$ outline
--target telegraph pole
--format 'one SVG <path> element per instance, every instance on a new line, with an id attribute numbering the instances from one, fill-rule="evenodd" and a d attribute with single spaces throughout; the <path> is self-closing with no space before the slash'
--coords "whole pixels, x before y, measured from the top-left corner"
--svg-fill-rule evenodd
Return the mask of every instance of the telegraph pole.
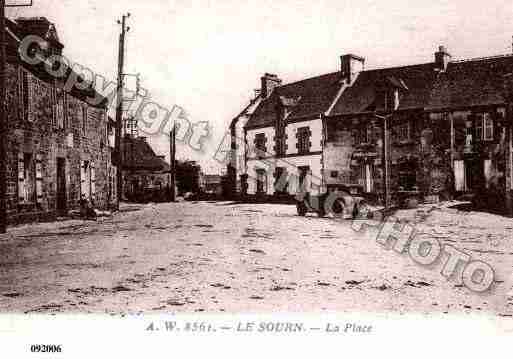
<path id="1" fill-rule="evenodd" d="M 123 148 L 122 144 L 123 140 L 123 98 L 123 87 L 125 43 L 125 38 L 126 34 L 129 30 L 126 25 L 126 19 L 131 16 L 129 12 L 128 14 L 122 16 L 122 20 L 117 22 L 122 27 L 119 39 L 118 67 L 117 86 L 117 94 L 116 98 L 117 102 L 116 111 L 116 121 L 115 142 L 116 154 L 117 176 L 117 195 L 116 206 L 118 210 L 123 194 L 123 176 L 122 172 L 123 164 Z"/>
<path id="2" fill-rule="evenodd" d="M 0 233 L 6 233 L 7 222 L 6 199 L 6 153 L 7 131 L 6 108 L 6 91 L 5 84 L 6 86 L 5 73 L 6 62 L 5 39 L 5 0 L 0 0 Z"/>
<path id="3" fill-rule="evenodd" d="M 389 118 L 392 117 L 392 114 L 385 115 L 383 116 L 375 114 L 374 116 L 382 120 L 382 153 L 383 175 L 383 180 L 384 200 L 385 212 L 389 211 L 390 205 L 390 177 L 389 170 L 390 172 L 389 164 L 390 160 L 389 145 Z"/>
<path id="4" fill-rule="evenodd" d="M 170 183 L 171 189 L 170 190 L 171 197 L 171 201 L 174 202 L 176 201 L 176 125 L 174 122 L 173 125 L 172 129 L 170 133 L 170 157 L 171 179 Z"/>

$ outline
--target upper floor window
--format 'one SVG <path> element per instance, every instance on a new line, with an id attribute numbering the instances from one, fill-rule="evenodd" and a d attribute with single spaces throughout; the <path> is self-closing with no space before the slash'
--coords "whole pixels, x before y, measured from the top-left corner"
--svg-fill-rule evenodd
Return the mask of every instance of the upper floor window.
<path id="1" fill-rule="evenodd" d="M 493 140 L 494 136 L 494 127 L 493 120 L 489 112 L 483 114 L 479 114 L 476 119 L 475 126 L 475 132 L 476 140 L 480 140 L 487 141 Z"/>
<path id="2" fill-rule="evenodd" d="M 87 132 L 87 114 L 88 116 L 87 110 L 87 106 L 83 104 L 83 105 L 78 108 L 79 115 L 81 119 L 82 132 L 85 136 Z"/>
<path id="3" fill-rule="evenodd" d="M 400 125 L 396 126 L 395 131 L 396 140 L 399 142 L 406 142 L 410 140 L 411 138 L 410 127 L 410 123 L 408 122 Z"/>
<path id="4" fill-rule="evenodd" d="M 24 69 L 20 69 L 20 84 L 19 89 L 21 101 L 20 106 L 21 118 L 26 121 L 31 121 L 32 119 L 30 107 L 31 91 L 31 81 L 29 72 Z"/>
<path id="5" fill-rule="evenodd" d="M 310 152 L 311 144 L 310 139 L 311 133 L 309 127 L 302 127 L 297 129 L 297 145 L 298 153 L 301 154 L 309 153 Z"/>
<path id="6" fill-rule="evenodd" d="M 267 141 L 266 137 L 264 133 L 259 133 L 255 135 L 254 144 L 257 156 L 264 156 L 266 152 L 266 141 Z"/>

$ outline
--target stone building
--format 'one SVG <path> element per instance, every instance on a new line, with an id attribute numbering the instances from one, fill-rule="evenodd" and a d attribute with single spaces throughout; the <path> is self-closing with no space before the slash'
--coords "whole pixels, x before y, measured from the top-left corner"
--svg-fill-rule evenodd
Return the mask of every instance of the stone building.
<path id="1" fill-rule="evenodd" d="M 423 64 L 366 70 L 363 58 L 355 55 L 342 55 L 340 71 L 285 85 L 274 75 L 266 74 L 262 79 L 262 99 L 245 124 L 245 157 L 248 195 L 259 194 L 271 195 L 294 194 L 299 185 L 313 193 L 328 191 L 331 186 L 358 185 L 370 200 L 384 202 L 384 159 L 383 139 L 386 134 L 389 157 L 389 179 L 392 201 L 397 204 L 411 198 L 427 201 L 435 201 L 462 196 L 473 199 L 476 204 L 511 212 L 513 180 L 512 110 L 513 88 L 513 55 L 454 61 L 444 47 L 440 47 L 431 60 Z M 383 128 L 385 116 L 389 126 L 385 132 Z"/>
<path id="2" fill-rule="evenodd" d="M 165 160 L 165 156 L 156 154 L 145 137 L 133 137 L 126 134 L 122 142 L 123 156 L 123 198 L 129 201 L 141 202 L 152 201 L 158 202 L 170 200 L 170 176 L 171 170 L 170 166 Z"/>
<path id="3" fill-rule="evenodd" d="M 433 61 L 423 64 L 365 71 L 361 72 L 354 84 L 345 90 L 325 120 L 328 135 L 326 143 L 326 182 L 357 182 L 373 197 L 383 201 L 384 183 L 382 155 L 383 151 L 383 117 L 388 116 L 389 128 L 386 133 L 390 156 L 389 167 L 390 176 L 389 180 L 393 203 L 400 203 L 411 197 L 426 201 L 436 201 L 462 196 L 473 199 L 476 205 L 508 212 L 511 204 L 511 165 L 512 157 L 510 100 L 507 95 L 508 86 L 506 79 L 513 71 L 513 55 L 454 61 L 443 46 L 435 52 Z"/>
<path id="4" fill-rule="evenodd" d="M 64 46 L 60 41 L 54 25 L 44 18 L 23 18 L 13 21 L 7 20 L 6 28 L 7 32 L 7 116 L 8 128 L 3 141 L 7 142 L 7 201 L 8 220 L 12 223 L 36 220 L 51 219 L 79 208 L 81 199 L 87 199 L 97 208 L 106 210 L 115 199 L 114 180 L 116 171 L 111 162 L 112 148 L 109 142 L 109 132 L 105 100 L 91 104 L 90 98 L 100 98 L 92 87 L 65 89 L 66 78 L 77 75 L 68 67 L 63 67 L 60 79 L 51 75 L 47 68 L 54 69 L 45 59 L 52 55 L 61 55 Z M 22 59 L 18 50 L 22 39 L 28 35 L 36 35 L 44 41 L 39 44 L 39 53 L 43 58 L 38 64 L 29 64 Z"/>

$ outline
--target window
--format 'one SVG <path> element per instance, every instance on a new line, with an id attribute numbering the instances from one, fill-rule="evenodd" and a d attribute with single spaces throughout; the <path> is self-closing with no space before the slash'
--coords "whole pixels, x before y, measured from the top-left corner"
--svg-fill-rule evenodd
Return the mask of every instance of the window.
<path id="1" fill-rule="evenodd" d="M 259 157 L 264 157 L 267 149 L 266 148 L 266 141 L 267 141 L 266 137 L 264 133 L 259 133 L 255 135 L 254 143 L 255 147 L 255 152 L 258 158 Z"/>
<path id="2" fill-rule="evenodd" d="M 82 105 L 77 108 L 77 113 L 79 120 L 79 121 L 81 124 L 82 131 L 83 135 L 86 135 L 87 133 L 87 109 L 86 105 Z"/>
<path id="3" fill-rule="evenodd" d="M 395 131 L 396 140 L 399 142 L 406 142 L 410 140 L 410 126 L 409 122 L 396 126 Z"/>
<path id="4" fill-rule="evenodd" d="M 475 120 L 475 134 L 476 140 L 480 141 L 489 141 L 493 140 L 494 136 L 494 130 L 493 119 L 489 113 L 478 114 Z"/>
<path id="5" fill-rule="evenodd" d="M 407 160 L 399 163 L 398 166 L 398 179 L 400 190 L 411 191 L 416 189 L 417 183 L 416 179 L 417 167 L 417 161 L 413 160 Z"/>
<path id="6" fill-rule="evenodd" d="M 81 161 L 80 175 L 81 183 L 81 199 L 93 200 L 96 191 L 95 178 L 95 167 L 94 162 L 90 161 Z"/>
<path id="7" fill-rule="evenodd" d="M 66 117 L 65 110 L 65 93 L 62 89 L 57 89 L 56 92 L 56 120 L 57 128 L 60 129 L 64 129 L 65 127 L 65 115 Z"/>
<path id="8" fill-rule="evenodd" d="M 263 194 L 267 192 L 267 178 L 265 169 L 257 169 L 256 172 L 257 176 L 256 187 L 256 193 L 259 194 Z"/>
<path id="9" fill-rule="evenodd" d="M 285 155 L 286 151 L 286 143 L 285 122 L 285 118 L 287 115 L 285 112 L 284 116 L 279 115 L 276 123 L 275 136 L 275 148 L 276 154 L 277 156 L 281 156 Z"/>
<path id="10" fill-rule="evenodd" d="M 21 94 L 21 98 L 22 102 L 21 107 L 22 118 L 26 121 L 32 121 L 31 110 L 30 108 L 31 90 L 30 74 L 26 70 L 22 69 L 21 72 L 21 88 L 20 86 Z"/>
<path id="11" fill-rule="evenodd" d="M 19 202 L 33 202 L 35 195 L 35 183 L 33 163 L 32 158 L 32 154 L 28 153 L 18 153 L 18 192 Z"/>
<path id="12" fill-rule="evenodd" d="M 492 140 L 493 140 L 493 121 L 490 114 L 485 112 L 483 120 L 484 134 L 483 140 L 487 141 Z"/>
<path id="13" fill-rule="evenodd" d="M 275 170 L 275 185 L 274 183 L 275 192 L 280 194 L 287 193 L 288 189 L 288 175 L 285 167 L 277 167 Z"/>
<path id="14" fill-rule="evenodd" d="M 310 167 L 308 166 L 300 166 L 299 168 L 298 166 L 299 178 L 299 192 L 306 192 L 310 189 L 309 182 L 310 178 L 309 177 L 310 171 Z"/>
<path id="15" fill-rule="evenodd" d="M 302 127 L 297 129 L 297 140 L 298 138 L 297 145 L 298 153 L 301 154 L 306 154 L 310 152 L 311 145 L 310 138 L 311 133 L 309 127 Z"/>

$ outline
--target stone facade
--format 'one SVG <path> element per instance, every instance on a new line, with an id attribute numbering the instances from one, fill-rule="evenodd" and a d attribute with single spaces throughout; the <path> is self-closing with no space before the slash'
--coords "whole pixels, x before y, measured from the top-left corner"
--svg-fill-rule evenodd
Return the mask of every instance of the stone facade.
<path id="1" fill-rule="evenodd" d="M 7 113 L 8 127 L 6 137 L 2 140 L 7 141 L 7 202 L 8 220 L 12 223 L 48 219 L 67 214 L 70 210 L 79 209 L 81 199 L 88 199 L 97 209 L 108 209 L 115 200 L 114 182 L 115 176 L 115 168 L 111 161 L 112 151 L 108 137 L 109 133 L 106 106 L 92 106 L 85 101 L 86 97 L 64 91 L 62 82 L 47 75 L 40 70 L 27 65 L 18 58 L 10 56 L 6 71 L 7 87 Z"/>

